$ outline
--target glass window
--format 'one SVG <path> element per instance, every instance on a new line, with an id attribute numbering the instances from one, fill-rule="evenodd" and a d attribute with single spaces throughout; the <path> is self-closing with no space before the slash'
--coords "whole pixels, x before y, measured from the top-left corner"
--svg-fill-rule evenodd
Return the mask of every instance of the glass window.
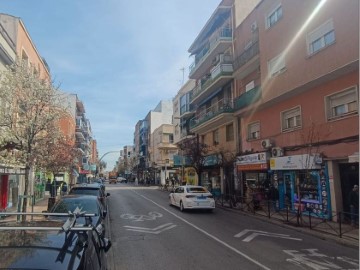
<path id="1" fill-rule="evenodd" d="M 357 87 L 353 87 L 351 88 L 346 90 L 339 93 L 334 94 L 330 96 L 326 97 L 327 119 L 330 120 L 339 118 L 350 114 L 354 114 L 358 113 L 358 100 Z"/>
<path id="2" fill-rule="evenodd" d="M 308 34 L 307 37 L 309 55 L 315 54 L 315 53 L 332 44 L 335 42 L 335 33 L 333 24 L 332 20 L 329 20 Z"/>
<path id="3" fill-rule="evenodd" d="M 282 112 L 281 114 L 282 122 L 282 131 L 286 131 L 291 130 L 298 128 L 300 128 L 302 123 L 301 122 L 301 111 L 300 106 L 290 110 Z"/>
<path id="4" fill-rule="evenodd" d="M 254 123 L 250 123 L 248 126 L 248 140 L 254 140 L 259 138 L 260 136 L 260 122 L 256 122 Z"/>
<path id="5" fill-rule="evenodd" d="M 219 143 L 219 131 L 218 129 L 214 131 L 213 132 L 213 143 L 214 145 L 218 145 Z"/>
<path id="6" fill-rule="evenodd" d="M 285 59 L 284 55 L 281 54 L 277 56 L 268 61 L 268 68 L 270 76 L 271 77 L 272 77 L 280 73 L 286 69 L 285 60 Z"/>
<path id="7" fill-rule="evenodd" d="M 282 6 L 278 6 L 275 10 L 270 13 L 267 18 L 266 23 L 267 28 L 269 28 L 276 24 L 282 17 L 283 13 L 282 10 Z"/>
<path id="8" fill-rule="evenodd" d="M 226 126 L 226 141 L 233 141 L 234 139 L 234 131 L 233 124 L 230 124 Z"/>

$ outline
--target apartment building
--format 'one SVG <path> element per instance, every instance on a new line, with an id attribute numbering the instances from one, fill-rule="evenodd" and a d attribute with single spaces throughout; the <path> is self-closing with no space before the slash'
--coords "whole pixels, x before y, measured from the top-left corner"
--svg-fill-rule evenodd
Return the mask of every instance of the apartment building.
<path id="1" fill-rule="evenodd" d="M 154 109 L 150 111 L 143 120 L 139 120 L 135 127 L 134 138 L 134 145 L 135 151 L 134 156 L 136 160 L 136 174 L 139 180 L 142 181 L 147 177 L 154 179 L 156 177 L 155 174 L 156 168 L 154 162 L 151 158 L 152 145 L 151 144 L 151 135 L 154 131 L 157 128 L 163 124 L 172 124 L 172 120 L 173 106 L 172 101 L 166 100 L 161 100 L 158 104 Z"/>
<path id="2" fill-rule="evenodd" d="M 16 57 L 26 62 L 33 72 L 38 74 L 40 78 L 50 80 L 50 73 L 49 68 L 44 58 L 42 58 L 31 38 L 24 24 L 20 18 L 11 15 L 0 13 L 0 29 L 1 35 L 0 42 L 0 56 L 1 62 L 0 67 L 4 70 L 6 66 L 10 65 L 16 61 Z M 18 195 L 23 194 L 25 187 L 25 168 L 20 166 L 16 167 L 11 166 L 5 163 L 6 164 L 0 164 L 0 196 L 1 202 L 0 209 L 15 207 L 18 202 Z M 37 184 L 30 186 L 30 194 L 36 194 L 38 200 Z"/>
<path id="3" fill-rule="evenodd" d="M 176 144 L 174 144 L 174 134 L 175 128 L 173 124 L 162 124 L 161 126 L 155 129 L 151 136 L 150 144 L 151 150 L 149 151 L 152 162 L 153 167 L 156 181 L 154 182 L 164 185 L 167 180 L 174 178 L 178 179 L 179 177 L 174 167 L 174 156 L 178 153 Z"/>
<path id="4" fill-rule="evenodd" d="M 96 171 L 96 166 L 94 167 L 95 163 L 92 163 L 92 161 L 94 155 L 97 155 L 97 151 L 93 150 L 95 149 L 92 145 L 92 132 L 90 122 L 88 118 L 86 117 L 86 113 L 84 105 L 82 101 L 76 96 L 75 107 L 75 115 L 76 123 L 75 136 L 76 140 L 75 142 L 76 148 L 78 148 L 81 153 L 81 159 L 78 164 L 78 173 L 77 182 L 86 182 L 88 177 L 93 177 Z"/>
<path id="5" fill-rule="evenodd" d="M 190 79 L 179 89 L 176 95 L 173 99 L 173 124 L 175 129 L 174 138 L 174 143 L 178 145 L 185 140 L 193 138 L 194 134 L 190 132 L 190 121 L 194 116 L 195 112 L 190 104 L 191 90 L 194 89 L 196 80 Z M 178 147 L 178 154 L 173 156 L 173 162 L 174 166 L 177 170 L 177 175 L 179 179 L 183 183 L 194 184 L 198 184 L 198 179 L 195 170 L 191 166 L 190 162 L 186 158 L 183 151 Z"/>
<path id="6" fill-rule="evenodd" d="M 293 210 L 300 208 L 309 211 L 318 216 L 330 218 L 340 211 L 349 211 L 346 197 L 354 184 L 358 183 L 359 137 L 358 95 L 359 77 L 359 1 L 275 1 L 265 0 L 260 2 L 244 20 L 235 23 L 234 36 L 234 115 L 239 124 L 238 131 L 239 139 L 237 163 L 237 170 L 239 187 L 245 196 L 256 193 L 263 197 L 270 184 L 278 188 L 280 196 L 279 201 L 281 207 L 285 207 L 285 202 L 289 202 Z M 354 18 L 354 21 L 343 20 L 344 16 Z"/>
<path id="7" fill-rule="evenodd" d="M 204 163 L 205 169 L 200 177 L 200 184 L 207 186 L 210 190 L 221 188 L 223 193 L 228 193 L 234 191 L 234 171 L 233 166 L 236 155 L 236 147 L 235 132 L 237 125 L 234 116 L 234 86 L 233 82 L 234 62 L 234 53 L 233 49 L 234 39 L 234 27 L 235 15 L 242 20 L 254 8 L 258 1 L 236 1 L 239 12 L 234 8 L 235 2 L 223 0 L 219 5 L 196 38 L 188 50 L 190 54 L 194 56 L 195 61 L 190 67 L 189 78 L 194 79 L 197 83 L 191 92 L 190 99 L 190 105 L 194 110 L 195 115 L 190 121 L 190 132 L 196 134 L 200 137 L 200 141 L 209 146 L 209 155 Z"/>

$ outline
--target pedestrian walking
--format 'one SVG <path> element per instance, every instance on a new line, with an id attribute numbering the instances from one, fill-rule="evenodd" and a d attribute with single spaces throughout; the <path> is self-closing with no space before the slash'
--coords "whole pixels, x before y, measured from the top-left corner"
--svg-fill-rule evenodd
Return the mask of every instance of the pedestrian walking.
<path id="1" fill-rule="evenodd" d="M 68 189 L 67 184 L 64 180 L 61 186 L 61 193 L 62 197 L 64 195 L 66 195 L 67 189 Z"/>
<path id="2" fill-rule="evenodd" d="M 354 186 L 349 195 L 349 201 L 351 217 L 351 224 L 352 226 L 356 226 L 358 225 L 359 209 L 359 189 L 358 185 L 354 185 Z"/>

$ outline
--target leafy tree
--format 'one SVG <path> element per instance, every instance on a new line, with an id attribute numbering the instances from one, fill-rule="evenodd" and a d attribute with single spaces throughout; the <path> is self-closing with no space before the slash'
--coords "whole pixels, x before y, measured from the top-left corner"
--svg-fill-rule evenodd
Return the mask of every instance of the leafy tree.
<path id="1" fill-rule="evenodd" d="M 1 129 L 0 138 L 0 162 L 8 165 L 25 166 L 25 178 L 24 191 L 23 195 L 29 196 L 30 174 L 37 161 L 43 158 L 41 155 L 45 152 L 48 146 L 45 142 L 58 138 L 60 132 L 58 123 L 63 111 L 57 90 L 53 85 L 51 81 L 39 78 L 38 74 L 28 67 L 26 62 L 17 61 L 5 70 L 0 72 L 0 100 L 2 104 L 0 115 L 0 125 Z M 27 203 L 26 196 L 23 201 L 22 211 L 26 213 Z M 10 151 L 3 151 L 10 148 L 19 150 L 16 155 L 12 155 Z"/>
<path id="2" fill-rule="evenodd" d="M 178 146 L 182 152 L 185 157 L 190 161 L 191 165 L 195 170 L 198 176 L 198 184 L 201 185 L 202 181 L 201 177 L 204 167 L 206 159 L 206 156 L 209 150 L 209 146 L 207 144 L 200 142 L 198 133 L 197 136 L 183 140 L 182 141 L 178 143 Z"/>
<path id="3" fill-rule="evenodd" d="M 63 136 L 60 133 L 57 138 L 45 137 L 43 141 L 47 147 L 40 148 L 38 149 L 44 152 L 37 154 L 38 158 L 36 166 L 41 169 L 52 172 L 55 174 L 65 171 L 69 171 L 75 166 L 77 161 L 81 159 L 81 152 L 74 146 L 73 139 Z"/>

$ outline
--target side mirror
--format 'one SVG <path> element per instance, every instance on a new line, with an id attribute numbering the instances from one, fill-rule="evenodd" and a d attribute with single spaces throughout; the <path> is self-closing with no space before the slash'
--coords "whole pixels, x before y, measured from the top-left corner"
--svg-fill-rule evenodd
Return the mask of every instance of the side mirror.
<path id="1" fill-rule="evenodd" d="M 103 248 L 106 253 L 110 248 L 112 246 L 112 242 L 107 238 L 103 238 L 102 240 L 103 244 L 102 248 Z"/>
<path id="2" fill-rule="evenodd" d="M 103 218 L 105 218 L 107 214 L 107 210 L 103 210 L 103 215 L 102 213 Z"/>

